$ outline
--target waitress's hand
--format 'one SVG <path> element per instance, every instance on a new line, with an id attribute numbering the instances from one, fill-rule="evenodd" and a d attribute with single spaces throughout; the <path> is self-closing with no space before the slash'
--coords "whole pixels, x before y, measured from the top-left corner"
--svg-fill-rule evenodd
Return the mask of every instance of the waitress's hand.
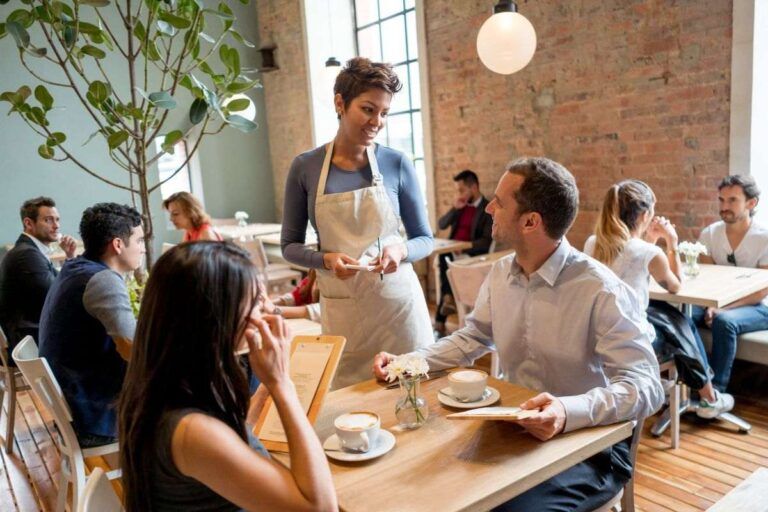
<path id="1" fill-rule="evenodd" d="M 352 269 L 348 269 L 345 264 L 359 264 L 359 261 L 343 253 L 325 253 L 323 256 L 323 260 L 325 268 L 334 272 L 335 276 L 341 279 L 347 279 L 355 275 L 359 271 Z"/>
<path id="2" fill-rule="evenodd" d="M 373 259 L 371 263 L 377 266 L 372 272 L 382 272 L 386 274 L 396 272 L 401 261 L 405 259 L 407 252 L 404 243 L 399 243 L 386 246 L 382 251 L 381 257 Z"/>

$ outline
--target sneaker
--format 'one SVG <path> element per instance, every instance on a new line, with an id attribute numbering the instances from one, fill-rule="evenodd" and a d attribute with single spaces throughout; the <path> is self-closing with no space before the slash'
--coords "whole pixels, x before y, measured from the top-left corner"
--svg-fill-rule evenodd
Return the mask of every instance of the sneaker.
<path id="1" fill-rule="evenodd" d="M 701 418 L 710 419 L 716 418 L 723 413 L 729 412 L 734 407 L 734 400 L 733 396 L 727 393 L 716 392 L 716 400 L 713 404 L 704 399 L 700 399 L 696 412 L 697 416 Z"/>

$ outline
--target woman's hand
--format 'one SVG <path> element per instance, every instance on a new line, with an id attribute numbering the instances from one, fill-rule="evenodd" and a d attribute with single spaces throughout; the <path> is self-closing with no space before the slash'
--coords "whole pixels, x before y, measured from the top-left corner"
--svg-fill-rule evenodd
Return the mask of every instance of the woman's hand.
<path id="1" fill-rule="evenodd" d="M 252 314 L 249 320 L 249 326 L 246 330 L 245 336 L 249 347 L 249 360 L 252 370 L 263 384 L 271 391 L 277 386 L 286 382 L 290 381 L 289 372 L 290 335 L 282 317 L 270 315 L 259 316 Z M 254 330 L 253 325 L 259 331 Z"/>
<path id="2" fill-rule="evenodd" d="M 359 261 L 343 253 L 325 253 L 323 256 L 323 260 L 325 268 L 334 272 L 335 276 L 341 279 L 347 279 L 353 276 L 357 273 L 357 270 L 347 268 L 345 264 L 359 264 Z"/>
<path id="3" fill-rule="evenodd" d="M 372 264 L 377 265 L 373 272 L 382 272 L 386 274 L 396 272 L 401 261 L 405 259 L 407 252 L 404 243 L 395 244 L 389 245 L 383 248 L 382 253 L 379 257 L 372 260 Z"/>

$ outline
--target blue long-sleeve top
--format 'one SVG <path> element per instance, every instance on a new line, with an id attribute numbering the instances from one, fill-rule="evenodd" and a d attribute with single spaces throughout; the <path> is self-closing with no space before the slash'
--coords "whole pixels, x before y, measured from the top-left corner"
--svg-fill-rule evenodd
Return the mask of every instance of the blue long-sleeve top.
<path id="1" fill-rule="evenodd" d="M 308 220 L 317 234 L 315 207 L 317 189 L 326 152 L 324 145 L 295 157 L 291 166 L 286 183 L 281 238 L 282 254 L 287 261 L 310 268 L 323 268 L 323 252 L 304 245 Z M 407 261 L 411 262 L 426 257 L 433 249 L 433 238 L 420 188 L 412 162 L 401 152 L 377 144 L 375 154 L 383 182 L 394 211 L 401 219 L 407 234 Z M 342 170 L 331 163 L 324 193 L 340 193 L 372 186 L 372 176 L 370 165 L 353 172 Z M 322 241 L 318 233 L 321 250 Z"/>

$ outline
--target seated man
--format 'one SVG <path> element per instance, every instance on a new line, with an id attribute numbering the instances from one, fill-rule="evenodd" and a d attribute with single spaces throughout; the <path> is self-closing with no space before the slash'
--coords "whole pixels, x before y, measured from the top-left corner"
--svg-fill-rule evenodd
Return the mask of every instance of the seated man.
<path id="1" fill-rule="evenodd" d="M 492 241 L 491 230 L 492 220 L 490 215 L 485 211 L 488 203 L 487 199 L 480 193 L 478 176 L 472 171 L 467 169 L 453 177 L 456 191 L 453 207 L 437 221 L 440 229 L 450 228 L 449 238 L 453 240 L 468 241 L 472 242 L 472 247 L 463 252 L 468 255 L 473 256 L 488 253 Z M 445 321 L 450 311 L 454 307 L 451 287 L 447 276 L 448 262 L 453 259 L 452 253 L 440 254 L 439 261 L 441 295 L 435 317 L 435 329 L 441 335 L 445 335 Z"/>
<path id="2" fill-rule="evenodd" d="M 145 252 L 140 214 L 133 208 L 113 203 L 100 203 L 84 211 L 80 225 L 80 231 L 86 251 L 82 256 L 66 262 L 48 294 L 41 314 L 39 347 L 41 356 L 47 359 L 71 409 L 74 422 L 74 428 L 82 447 L 97 446 L 114 442 L 117 436 L 115 402 L 121 390 L 136 324 L 123 275 L 140 267 Z"/>
<path id="3" fill-rule="evenodd" d="M 74 257 L 76 241 L 70 236 L 62 236 L 59 230 L 60 218 L 53 199 L 41 196 L 24 202 L 20 209 L 23 231 L 13 248 L 7 253 L 0 264 L 0 324 L 9 340 L 9 353 L 24 336 L 30 335 L 37 340 L 40 315 L 46 295 L 58 272 L 51 263 L 50 256 L 52 250 L 49 245 L 58 240 L 68 259 Z"/>
<path id="4" fill-rule="evenodd" d="M 701 262 L 755 268 L 768 268 L 768 229 L 752 219 L 761 194 L 752 176 L 730 175 L 722 180 L 718 187 L 719 211 L 722 220 L 707 227 L 700 234 L 699 241 L 706 246 L 708 254 L 700 257 Z M 712 308 L 694 308 L 694 319 L 712 329 L 712 347 L 710 361 L 714 373 L 713 384 L 719 391 L 725 391 L 730 380 L 731 370 L 736 353 L 737 336 L 743 333 L 768 329 L 768 289 L 763 289 L 720 309 Z M 702 399 L 696 413 L 703 417 L 713 417 L 708 413 L 712 405 Z"/>
<path id="5" fill-rule="evenodd" d="M 419 351 L 426 357 L 432 370 L 472 364 L 478 357 L 497 349 L 501 368 L 507 381 L 543 392 L 520 405 L 524 409 L 538 410 L 537 415 L 517 422 L 540 440 L 589 426 L 609 424 L 650 415 L 660 407 L 664 399 L 656 357 L 651 346 L 646 321 L 634 293 L 606 267 L 571 247 L 564 236 L 578 213 L 578 192 L 573 176 L 561 165 L 545 158 L 527 158 L 511 162 L 486 210 L 493 216 L 493 239 L 509 244 L 517 252 L 496 262 L 482 287 L 473 312 L 468 316 L 465 327 Z M 546 481 L 501 506 L 499 510 L 520 511 L 543 510 L 592 510 L 610 500 L 630 478 L 629 438 Z M 375 357 L 373 371 L 381 379 L 392 354 L 381 353 Z"/>

